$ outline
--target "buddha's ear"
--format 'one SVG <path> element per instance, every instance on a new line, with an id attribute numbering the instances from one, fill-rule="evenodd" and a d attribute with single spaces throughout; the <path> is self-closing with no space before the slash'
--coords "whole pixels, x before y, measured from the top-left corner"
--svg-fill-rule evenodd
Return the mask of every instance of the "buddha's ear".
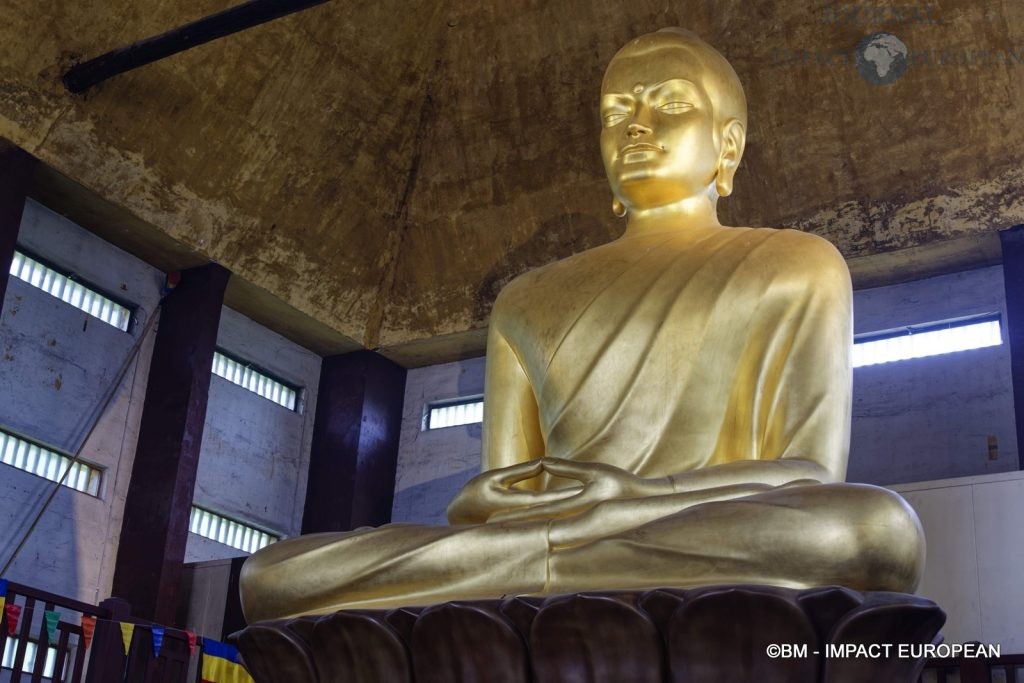
<path id="1" fill-rule="evenodd" d="M 731 119 L 724 127 L 722 135 L 722 144 L 715 181 L 716 190 L 720 196 L 725 197 L 731 194 L 733 186 L 733 179 L 743 153 L 745 145 L 745 130 L 741 122 L 736 119 Z"/>

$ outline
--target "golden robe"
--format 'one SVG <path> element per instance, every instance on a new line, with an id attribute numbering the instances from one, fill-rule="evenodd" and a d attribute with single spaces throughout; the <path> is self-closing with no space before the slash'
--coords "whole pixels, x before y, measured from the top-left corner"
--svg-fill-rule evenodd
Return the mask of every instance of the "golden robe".
<path id="1" fill-rule="evenodd" d="M 923 562 L 923 534 L 913 512 L 897 494 L 871 486 L 844 484 L 851 408 L 851 288 L 844 260 L 826 240 L 793 230 L 713 228 L 628 237 L 527 273 L 504 289 L 494 307 L 489 334 L 483 453 L 484 471 L 544 456 L 609 464 L 645 478 L 671 478 L 675 493 L 642 498 L 611 499 L 568 519 L 439 527 L 402 524 L 345 533 L 317 534 L 275 543 L 247 560 L 242 577 L 243 607 L 250 620 L 355 608 L 380 608 L 512 595 L 729 583 L 766 583 L 797 587 L 838 584 L 857 589 L 914 590 Z M 766 461 L 765 471 L 748 484 L 731 482 L 726 474 L 752 461 Z M 788 475 L 787 462 L 819 464 L 822 475 L 813 481 Z M 545 475 L 536 482 L 539 489 L 562 487 L 573 483 Z"/>

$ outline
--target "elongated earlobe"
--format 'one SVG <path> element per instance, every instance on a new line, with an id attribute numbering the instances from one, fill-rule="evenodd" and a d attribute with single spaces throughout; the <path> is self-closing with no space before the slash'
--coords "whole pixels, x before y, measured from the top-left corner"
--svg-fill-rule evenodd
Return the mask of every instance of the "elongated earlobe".
<path id="1" fill-rule="evenodd" d="M 721 197 L 726 197 L 730 195 L 732 191 L 732 179 L 730 176 L 727 180 L 724 174 L 718 173 L 716 176 L 714 183 L 717 194 Z"/>
<path id="2" fill-rule="evenodd" d="M 612 204 L 612 210 L 615 216 L 621 218 L 625 216 L 627 212 L 625 205 L 617 198 L 614 198 Z"/>
<path id="3" fill-rule="evenodd" d="M 745 131 L 741 123 L 734 119 L 727 124 L 724 131 L 722 152 L 719 161 L 715 179 L 715 189 L 720 197 L 728 197 L 733 191 L 733 179 L 743 153 L 745 145 Z"/>

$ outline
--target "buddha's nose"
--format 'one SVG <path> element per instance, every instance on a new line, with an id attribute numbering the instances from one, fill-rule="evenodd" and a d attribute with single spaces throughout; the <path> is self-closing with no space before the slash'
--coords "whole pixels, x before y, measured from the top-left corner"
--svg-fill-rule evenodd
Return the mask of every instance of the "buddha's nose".
<path id="1" fill-rule="evenodd" d="M 648 127 L 638 122 L 633 122 L 628 125 L 626 132 L 627 136 L 634 139 L 642 136 L 651 134 L 652 130 Z"/>

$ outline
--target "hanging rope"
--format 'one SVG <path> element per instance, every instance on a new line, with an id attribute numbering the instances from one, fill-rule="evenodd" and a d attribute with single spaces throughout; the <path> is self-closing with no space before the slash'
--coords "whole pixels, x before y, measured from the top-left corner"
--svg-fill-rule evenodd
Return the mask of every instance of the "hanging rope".
<path id="1" fill-rule="evenodd" d="M 136 340 L 105 393 L 92 417 L 90 425 L 85 435 L 78 444 L 68 465 L 59 480 L 53 483 L 51 488 L 28 528 L 20 539 L 12 554 L 0 570 L 0 576 L 6 574 L 22 550 L 44 514 L 70 473 L 72 468 L 79 460 L 85 445 L 91 437 L 104 413 L 115 396 L 129 368 L 139 353 L 143 344 L 158 317 L 164 299 L 160 299 L 150 316 L 143 330 Z"/>

